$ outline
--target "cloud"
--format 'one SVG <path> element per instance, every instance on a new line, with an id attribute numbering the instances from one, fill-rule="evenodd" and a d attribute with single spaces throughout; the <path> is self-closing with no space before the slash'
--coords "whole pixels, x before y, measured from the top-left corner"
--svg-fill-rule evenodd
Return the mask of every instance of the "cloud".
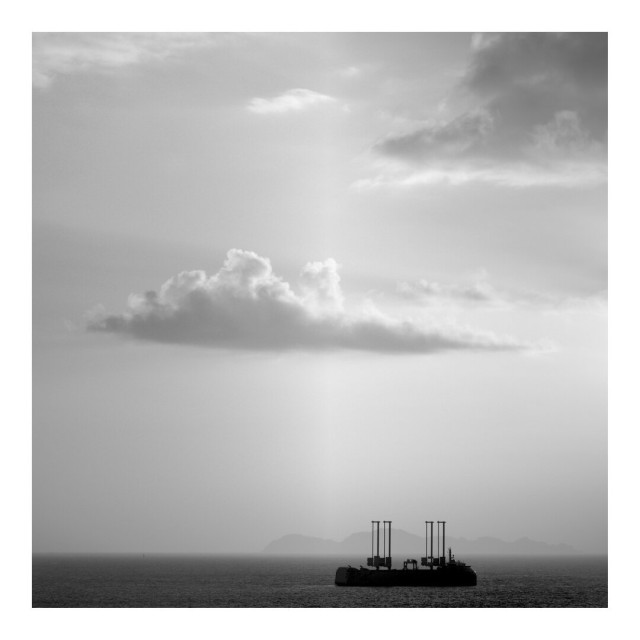
<path id="1" fill-rule="evenodd" d="M 608 33 L 530 33 L 476 34 L 472 40 L 472 57 L 463 82 L 477 93 L 490 97 L 506 94 L 519 88 L 526 89 L 532 86 L 537 93 L 555 94 L 559 91 L 564 95 L 573 94 L 579 102 L 589 102 L 598 96 L 606 102 L 608 70 Z M 558 101 L 558 96 L 549 95 L 550 100 Z"/>
<path id="2" fill-rule="evenodd" d="M 121 68 L 153 61 L 163 60 L 197 47 L 211 46 L 229 37 L 228 34 L 168 33 L 33 33 L 33 86 L 39 89 L 45 89 L 51 86 L 58 76 L 92 71 L 111 72 Z"/>
<path id="3" fill-rule="evenodd" d="M 339 69 L 337 72 L 338 75 L 343 78 L 350 79 L 354 78 L 362 74 L 362 69 L 359 67 L 353 66 L 350 66 Z"/>
<path id="4" fill-rule="evenodd" d="M 479 280 L 470 284 L 447 284 L 421 279 L 415 282 L 399 282 L 397 286 L 397 292 L 403 297 L 411 299 L 430 300 L 440 299 L 485 304 L 496 304 L 501 302 L 501 295 L 486 280 Z"/>
<path id="5" fill-rule="evenodd" d="M 257 114 L 280 114 L 288 112 L 304 110 L 321 105 L 335 103 L 336 99 L 330 96 L 306 89 L 297 88 L 289 90 L 278 96 L 270 99 L 260 98 L 255 98 L 251 99 L 247 106 L 248 110 Z"/>
<path id="6" fill-rule="evenodd" d="M 382 188 L 389 189 L 403 189 L 419 186 L 442 185 L 458 186 L 473 183 L 514 188 L 545 187 L 569 188 L 596 186 L 607 182 L 607 167 L 599 162 L 590 164 L 580 161 L 560 160 L 549 166 L 531 164 L 524 161 L 498 164 L 482 163 L 443 163 L 438 167 L 408 170 L 391 164 L 382 167 L 376 175 L 354 181 L 350 186 L 351 191 L 366 192 Z"/>
<path id="7" fill-rule="evenodd" d="M 384 155 L 395 156 L 415 161 L 420 161 L 431 157 L 439 157 L 444 154 L 449 157 L 465 156 L 482 153 L 482 150 L 494 128 L 494 119 L 488 111 L 482 109 L 475 112 L 466 113 L 449 122 L 429 124 L 409 133 L 390 137 L 379 144 L 377 149 Z"/>
<path id="8" fill-rule="evenodd" d="M 356 313 L 346 311 L 337 263 L 333 259 L 306 264 L 300 275 L 300 293 L 296 293 L 288 283 L 274 273 L 269 260 L 249 251 L 233 249 L 228 252 L 223 268 L 210 277 L 202 271 L 185 271 L 165 282 L 158 291 L 130 295 L 125 313 L 110 315 L 99 307 L 89 314 L 87 323 L 90 330 L 124 335 L 143 340 L 226 348 L 265 350 L 286 349 L 342 349 L 402 353 L 431 353 L 450 350 L 521 351 L 535 348 L 510 338 L 453 326 L 422 326 L 408 319 L 399 319 L 386 316 L 370 304 Z"/>
<path id="9" fill-rule="evenodd" d="M 465 283 L 445 283 L 424 279 L 411 282 L 403 281 L 397 283 L 396 292 L 400 297 L 420 304 L 439 305 L 457 305 L 489 308 L 505 310 L 524 309 L 549 313 L 586 312 L 607 313 L 607 290 L 601 290 L 582 295 L 556 295 L 534 291 L 519 291 L 499 289 L 495 287 L 488 281 L 486 272 L 482 272 L 474 281 Z"/>
<path id="10" fill-rule="evenodd" d="M 574 111 L 564 110 L 555 113 L 551 121 L 542 125 L 537 125 L 533 128 L 531 151 L 536 151 L 550 156 L 568 155 L 576 157 L 589 154 L 596 155 L 602 150 L 603 145 L 592 139 L 589 133 L 583 127 L 580 116 Z"/>
<path id="11" fill-rule="evenodd" d="M 417 123 L 403 131 L 393 131 L 374 145 L 374 150 L 383 161 L 379 165 L 379 174 L 359 182 L 357 186 L 388 186 L 405 187 L 444 181 L 449 175 L 453 184 L 475 181 L 519 187 L 542 186 L 586 186 L 606 182 L 607 114 L 607 34 L 514 33 L 473 36 L 469 65 L 460 83 L 446 100 L 447 108 L 453 114 L 438 120 Z"/>

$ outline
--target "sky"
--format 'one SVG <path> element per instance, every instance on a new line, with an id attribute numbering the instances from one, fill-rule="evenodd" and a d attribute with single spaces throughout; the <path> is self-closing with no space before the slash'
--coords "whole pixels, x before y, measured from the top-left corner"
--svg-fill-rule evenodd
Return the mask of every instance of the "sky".
<path id="1" fill-rule="evenodd" d="M 607 538 L 607 34 L 335 33 L 171 34 L 35 33 L 33 42 L 33 551 L 96 552 L 255 552 L 282 535 L 294 533 L 337 539 L 368 528 L 371 520 L 392 520 L 394 527 L 421 534 L 425 520 L 446 520 L 449 536 L 531 538 L 604 554 Z"/>

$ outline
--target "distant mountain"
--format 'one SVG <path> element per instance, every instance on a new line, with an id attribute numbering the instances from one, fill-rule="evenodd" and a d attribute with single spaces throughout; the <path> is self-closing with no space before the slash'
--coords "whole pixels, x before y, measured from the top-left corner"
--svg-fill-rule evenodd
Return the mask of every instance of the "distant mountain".
<path id="1" fill-rule="evenodd" d="M 264 553 L 277 554 L 346 555 L 356 554 L 364 558 L 371 555 L 371 532 L 359 532 L 350 535 L 341 542 L 296 534 L 286 535 L 272 542 L 264 549 Z M 451 547 L 454 553 L 461 556 L 467 554 L 573 554 L 577 551 L 568 544 L 549 544 L 524 537 L 512 542 L 505 541 L 491 537 L 483 537 L 473 540 L 462 538 L 446 537 L 446 548 Z M 405 555 L 414 558 L 425 555 L 425 538 L 396 528 L 392 533 L 392 556 Z M 434 555 L 437 554 L 437 536 L 434 540 Z M 382 553 L 382 531 L 381 533 L 381 555 Z"/>

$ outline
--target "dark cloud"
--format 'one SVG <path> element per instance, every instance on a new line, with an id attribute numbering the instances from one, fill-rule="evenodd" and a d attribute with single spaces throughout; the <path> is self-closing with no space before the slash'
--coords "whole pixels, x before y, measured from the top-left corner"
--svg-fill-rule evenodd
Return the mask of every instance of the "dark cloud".
<path id="1" fill-rule="evenodd" d="M 449 122 L 433 124 L 403 135 L 395 136 L 384 141 L 377 147 L 381 151 L 389 155 L 419 160 L 437 157 L 443 154 L 449 157 L 464 156 L 466 157 L 482 153 L 495 125 L 492 117 L 485 109 L 470 113 L 466 113 Z"/>
<path id="2" fill-rule="evenodd" d="M 505 122 L 525 129 L 552 121 L 556 113 L 564 111 L 575 112 L 595 141 L 605 144 L 607 132 L 607 85 L 608 39 L 606 33 L 576 33 L 564 34 L 542 33 L 477 36 L 474 43 L 472 60 L 463 84 L 473 92 L 487 101 L 493 113 L 499 113 Z"/>
<path id="3" fill-rule="evenodd" d="M 418 125 L 412 131 L 390 135 L 374 147 L 382 156 L 402 161 L 415 168 L 442 170 L 489 180 L 492 167 L 496 181 L 503 181 L 506 173 L 514 184 L 551 183 L 550 172 L 564 172 L 572 177 L 567 183 L 576 184 L 576 175 L 582 171 L 586 181 L 593 182 L 595 178 L 604 179 L 606 172 L 607 116 L 607 33 L 573 34 L 528 33 L 524 34 L 491 34 L 474 37 L 469 66 L 452 102 L 466 105 L 457 114 L 442 121 Z M 531 179 L 518 179 L 514 172 L 515 163 L 520 163 L 517 172 L 531 172 Z"/>
<path id="4" fill-rule="evenodd" d="M 474 36 L 472 44 L 473 56 L 464 82 L 479 94 L 493 95 L 511 87 L 529 85 L 558 87 L 561 83 L 567 90 L 567 82 L 572 90 L 606 90 L 607 80 L 608 37 L 606 33 L 508 33 L 504 34 L 479 34 Z"/>
<path id="5" fill-rule="evenodd" d="M 89 330 L 125 335 L 140 339 L 161 342 L 247 349 L 350 349 L 383 352 L 410 353 L 428 353 L 449 350 L 517 351 L 532 348 L 512 339 L 455 327 L 423 327 L 411 321 L 391 318 L 371 307 L 359 313 L 345 312 L 337 262 L 333 260 L 308 264 L 301 273 L 301 293 L 295 293 L 289 284 L 274 274 L 269 260 L 251 252 L 234 249 L 229 251 L 223 267 L 210 278 L 202 271 L 183 272 L 167 281 L 158 292 L 130 295 L 126 312 L 112 316 L 99 309 L 93 311 L 88 321 Z"/>

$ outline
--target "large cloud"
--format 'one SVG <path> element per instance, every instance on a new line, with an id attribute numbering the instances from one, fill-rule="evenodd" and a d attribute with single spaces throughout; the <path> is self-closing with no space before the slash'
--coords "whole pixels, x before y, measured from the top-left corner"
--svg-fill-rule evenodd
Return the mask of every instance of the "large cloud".
<path id="1" fill-rule="evenodd" d="M 410 130 L 391 133 L 374 147 L 379 156 L 390 161 L 381 175 L 359 182 L 358 187 L 391 184 L 403 186 L 449 179 L 453 182 L 481 181 L 520 186 L 548 184 L 571 186 L 606 182 L 607 110 L 607 33 L 580 34 L 518 33 L 474 37 L 469 65 L 461 83 L 453 93 L 450 102 L 458 105 L 446 118 L 415 124 Z"/>
<path id="2" fill-rule="evenodd" d="M 382 352 L 427 353 L 449 350 L 516 351 L 530 348 L 512 339 L 460 328 L 425 327 L 408 320 L 390 318 L 372 307 L 358 313 L 346 312 L 336 261 L 330 259 L 305 265 L 300 278 L 300 293 L 296 293 L 287 282 L 275 275 L 269 260 L 252 252 L 233 249 L 228 252 L 224 265 L 216 274 L 209 277 L 202 271 L 185 271 L 165 282 L 159 290 L 130 296 L 126 311 L 117 315 L 108 315 L 102 310 L 94 310 L 87 326 L 92 330 L 125 335 L 151 341 L 246 349 L 352 349 Z"/>

